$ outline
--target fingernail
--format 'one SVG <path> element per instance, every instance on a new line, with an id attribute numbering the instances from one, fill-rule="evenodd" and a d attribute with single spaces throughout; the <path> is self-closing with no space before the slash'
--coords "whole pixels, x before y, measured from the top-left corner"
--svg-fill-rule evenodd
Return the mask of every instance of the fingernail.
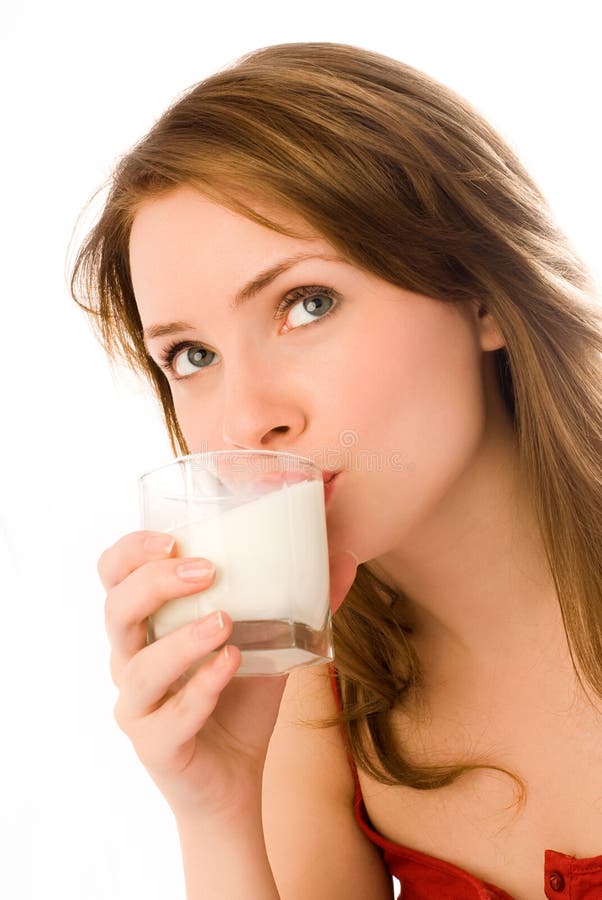
<path id="1" fill-rule="evenodd" d="M 223 618 L 220 610 L 210 614 L 197 622 L 196 628 L 196 632 L 199 637 L 205 638 L 217 633 L 223 629 L 224 625 Z"/>
<path id="2" fill-rule="evenodd" d="M 144 552 L 150 555 L 169 555 L 175 544 L 175 538 L 167 534 L 165 535 L 152 535 L 147 538 L 144 543 Z"/>
<path id="3" fill-rule="evenodd" d="M 223 667 L 227 666 L 230 660 L 229 647 L 225 646 L 216 656 L 213 661 L 215 667 L 219 669 Z"/>
<path id="4" fill-rule="evenodd" d="M 176 569 L 176 573 L 181 579 L 193 581 L 203 580 L 209 576 L 214 572 L 214 568 L 213 564 L 207 561 L 196 561 L 180 564 Z"/>

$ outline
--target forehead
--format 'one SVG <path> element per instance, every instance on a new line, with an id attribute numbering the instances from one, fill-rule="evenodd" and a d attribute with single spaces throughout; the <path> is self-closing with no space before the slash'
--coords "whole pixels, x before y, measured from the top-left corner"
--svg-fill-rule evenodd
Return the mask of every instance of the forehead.
<path id="1" fill-rule="evenodd" d="M 132 224 L 129 246 L 130 267 L 134 291 L 141 316 L 146 319 L 168 305 L 185 304 L 200 296 L 215 299 L 233 295 L 248 281 L 285 258 L 300 254 L 335 254 L 334 248 L 299 216 L 265 204 L 253 203 L 252 208 L 276 223 L 294 231 L 297 236 L 293 237 L 274 230 L 208 198 L 189 186 L 181 186 L 168 194 L 143 201 L 137 211 Z"/>
<path id="2" fill-rule="evenodd" d="M 184 247 L 204 242 L 214 245 L 219 242 L 229 240 L 232 245 L 241 238 L 254 242 L 295 243 L 326 242 L 325 238 L 295 211 L 284 209 L 254 198 L 240 197 L 241 201 L 256 213 L 268 220 L 265 225 L 258 222 L 241 212 L 204 195 L 189 185 L 181 185 L 164 195 L 143 200 L 138 207 L 131 226 L 129 246 L 130 258 L 137 262 L 143 244 L 155 243 L 169 246 L 176 239 L 184 242 Z M 270 227 L 269 222 L 282 227 L 291 234 L 284 234 Z"/>

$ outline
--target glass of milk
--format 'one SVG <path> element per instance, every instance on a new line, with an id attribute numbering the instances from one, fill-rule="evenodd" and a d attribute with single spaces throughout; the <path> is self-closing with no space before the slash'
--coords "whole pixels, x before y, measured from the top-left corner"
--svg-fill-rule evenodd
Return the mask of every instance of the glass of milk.
<path id="1" fill-rule="evenodd" d="M 142 529 L 165 532 L 175 536 L 177 557 L 203 557 L 213 562 L 216 572 L 212 585 L 198 593 L 170 600 L 149 618 L 147 644 L 194 620 L 222 608 L 233 618 L 233 631 L 227 642 L 239 647 L 243 658 L 236 675 L 279 675 L 303 666 L 327 662 L 334 659 L 329 591 L 329 566 L 324 491 L 322 472 L 310 459 L 290 453 L 250 450 L 198 452 L 177 459 L 140 477 L 139 483 Z M 186 671 L 189 678 L 201 663 L 218 653 L 220 648 Z"/>

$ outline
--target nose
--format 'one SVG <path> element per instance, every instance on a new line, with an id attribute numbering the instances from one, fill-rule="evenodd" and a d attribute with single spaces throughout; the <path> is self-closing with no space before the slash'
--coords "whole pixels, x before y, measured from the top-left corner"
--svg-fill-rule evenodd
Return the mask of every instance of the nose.
<path id="1" fill-rule="evenodd" d="M 287 378 L 286 371 L 280 371 L 275 364 L 261 366 L 253 354 L 245 354 L 245 359 L 237 361 L 236 367 L 225 375 L 223 384 L 222 437 L 224 448 L 231 446 L 236 449 L 286 450 L 294 446 L 307 427 L 301 397 Z"/>

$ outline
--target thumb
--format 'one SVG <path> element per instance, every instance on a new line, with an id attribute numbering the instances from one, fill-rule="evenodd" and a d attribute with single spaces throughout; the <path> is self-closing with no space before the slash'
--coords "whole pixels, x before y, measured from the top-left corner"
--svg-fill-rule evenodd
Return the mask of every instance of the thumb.
<path id="1" fill-rule="evenodd" d="M 343 550 L 335 553 L 329 556 L 330 578 L 330 602 L 333 614 L 341 606 L 354 581 L 359 564 L 359 560 L 351 550 Z"/>

